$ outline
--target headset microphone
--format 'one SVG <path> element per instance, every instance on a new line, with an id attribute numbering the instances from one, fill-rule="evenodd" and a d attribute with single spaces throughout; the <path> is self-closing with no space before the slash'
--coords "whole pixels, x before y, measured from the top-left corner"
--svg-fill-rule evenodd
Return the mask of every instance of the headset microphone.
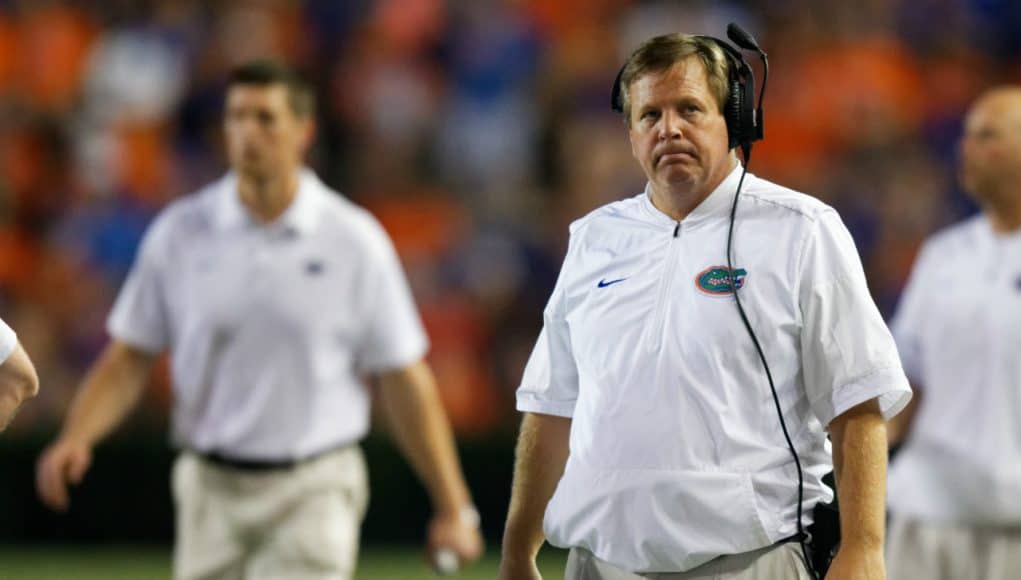
<path id="1" fill-rule="evenodd" d="M 740 47 L 744 49 L 758 52 L 762 52 L 753 36 L 734 22 L 728 24 L 727 29 L 727 35 L 730 40 Z"/>

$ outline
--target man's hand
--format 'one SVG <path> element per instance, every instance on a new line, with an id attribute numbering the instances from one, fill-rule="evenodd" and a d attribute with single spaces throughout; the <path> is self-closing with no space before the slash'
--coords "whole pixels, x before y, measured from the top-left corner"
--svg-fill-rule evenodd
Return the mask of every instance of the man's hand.
<path id="1" fill-rule="evenodd" d="M 534 557 L 523 556 L 519 557 L 505 553 L 501 559 L 498 578 L 500 580 L 543 580 L 536 565 Z"/>
<path id="2" fill-rule="evenodd" d="M 9 357 L 0 364 L 0 431 L 4 430 L 15 414 L 20 405 L 26 400 L 33 397 L 38 393 L 39 385 L 39 379 L 33 364 L 21 344 L 19 342 Z"/>
<path id="3" fill-rule="evenodd" d="M 424 359 L 405 367 L 381 373 L 379 384 L 379 402 L 397 444 L 428 491 L 436 514 L 429 524 L 427 546 L 429 559 L 434 568 L 442 573 L 448 568 L 452 571 L 464 563 L 477 559 L 483 551 L 483 542 L 479 529 L 478 513 L 471 506 L 471 496 L 462 473 L 451 429 L 440 400 L 432 371 Z"/>
<path id="4" fill-rule="evenodd" d="M 447 513 L 437 513 L 430 522 L 428 528 L 427 549 L 434 568 L 439 564 L 436 560 L 438 552 L 451 549 L 457 557 L 457 568 L 480 558 L 485 545 L 479 528 L 479 520 L 477 512 L 472 508 L 468 507 L 459 512 Z"/>
<path id="5" fill-rule="evenodd" d="M 835 557 L 824 580 L 886 580 L 886 575 L 882 548 L 859 548 L 851 546 L 842 546 Z"/>
<path id="6" fill-rule="evenodd" d="M 81 482 L 91 463 L 91 447 L 68 439 L 59 439 L 44 451 L 37 464 L 36 479 L 37 492 L 43 503 L 53 510 L 64 512 L 69 506 L 68 484 L 76 485 Z"/>
<path id="7" fill-rule="evenodd" d="M 55 442 L 45 449 L 37 464 L 36 485 L 39 498 L 51 509 L 65 511 L 69 504 L 67 485 L 80 483 L 91 463 L 92 447 L 118 425 L 138 401 L 158 356 L 115 339 L 106 346 L 87 376 L 82 387 L 75 396 L 60 436 Z"/>

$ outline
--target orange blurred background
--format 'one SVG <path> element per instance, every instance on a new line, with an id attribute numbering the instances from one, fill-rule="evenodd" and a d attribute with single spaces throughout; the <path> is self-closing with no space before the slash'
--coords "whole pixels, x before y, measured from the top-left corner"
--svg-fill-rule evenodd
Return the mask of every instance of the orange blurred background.
<path id="1" fill-rule="evenodd" d="M 223 172 L 219 117 L 224 78 L 230 67 L 256 56 L 274 56 L 301 67 L 315 84 L 320 97 L 319 136 L 310 163 L 329 184 L 376 214 L 396 242 L 434 345 L 431 354 L 448 411 L 463 438 L 514 429 L 513 391 L 541 323 L 541 313 L 564 252 L 568 223 L 601 204 L 640 192 L 644 184 L 621 122 L 608 108 L 610 83 L 629 51 L 650 35 L 680 30 L 722 36 L 730 19 L 744 24 L 770 54 L 772 69 L 765 105 L 766 141 L 756 146 L 751 171 L 834 204 L 856 237 L 875 297 L 885 314 L 891 312 L 921 239 L 934 230 L 974 210 L 954 181 L 955 145 L 964 108 L 984 87 L 1021 78 L 1020 8 L 1013 3 L 954 0 L 868 0 L 852 3 L 800 0 L 731 2 L 596 0 L 485 0 L 235 1 L 162 0 L 82 2 L 0 1 L 0 315 L 16 329 L 40 370 L 43 388 L 4 437 L 56 430 L 79 380 L 106 339 L 103 322 L 147 224 L 165 204 Z M 162 436 L 169 395 L 164 369 L 133 426 Z"/>

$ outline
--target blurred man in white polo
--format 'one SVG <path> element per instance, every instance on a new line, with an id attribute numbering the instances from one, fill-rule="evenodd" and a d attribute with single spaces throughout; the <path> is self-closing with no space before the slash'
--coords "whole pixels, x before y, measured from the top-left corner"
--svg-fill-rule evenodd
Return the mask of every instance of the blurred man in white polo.
<path id="1" fill-rule="evenodd" d="M 391 242 L 374 218 L 327 187 L 301 163 L 314 135 L 314 97 L 293 70 L 262 60 L 236 69 L 227 88 L 224 126 L 231 173 L 197 193 L 177 201 L 162 212 L 147 233 L 134 266 L 108 319 L 112 339 L 83 384 L 58 439 L 43 453 L 38 466 L 38 490 L 45 503 L 61 511 L 68 506 L 67 482 L 78 483 L 88 468 L 93 446 L 119 424 L 138 398 L 159 352 L 171 352 L 174 400 L 171 437 L 181 451 L 172 477 L 177 516 L 174 574 L 177 579 L 347 579 L 354 573 L 359 528 L 367 502 L 366 474 L 358 442 L 368 431 L 370 396 L 361 377 L 378 375 L 380 400 L 399 444 L 428 490 L 435 510 L 427 538 L 431 550 L 453 550 L 462 560 L 474 560 L 483 548 L 476 517 L 429 367 L 423 361 L 428 343 Z"/>
<path id="2" fill-rule="evenodd" d="M 34 367 L 30 359 L 18 340 L 15 332 L 4 321 L 0 320 L 0 431 L 4 430 L 13 418 L 20 405 L 27 399 L 37 395 L 39 385 L 38 378 Z"/>
<path id="3" fill-rule="evenodd" d="M 597 209 L 572 225 L 568 252 L 544 316 L 544 327 L 527 366 L 516 398 L 523 417 L 500 576 L 505 580 L 534 580 L 539 576 L 533 560 L 545 536 L 555 546 L 572 548 L 566 573 L 569 580 L 707 579 L 724 580 L 789 580 L 810 578 L 798 544 L 798 469 L 783 436 L 762 363 L 735 306 L 733 292 L 738 292 L 771 366 L 779 403 L 804 470 L 804 520 L 817 502 L 830 501 L 833 492 L 820 480 L 832 467 L 839 491 L 843 541 L 827 577 L 831 580 L 882 579 L 886 442 L 884 420 L 901 409 L 910 395 L 891 337 L 870 296 L 853 241 L 834 210 L 820 201 L 747 174 L 735 228 L 734 271 L 725 266 L 730 212 L 743 170 L 729 144 L 724 108 L 728 92 L 728 64 L 719 44 L 707 38 L 678 34 L 650 39 L 633 54 L 621 73 L 622 106 L 634 155 L 649 179 L 645 193 Z"/>
<path id="4" fill-rule="evenodd" d="M 1021 336 L 1021 85 L 994 89 L 981 96 L 968 113 L 960 149 L 960 176 L 963 187 L 979 203 L 981 214 L 944 230 L 926 241 L 917 260 L 892 325 L 906 371 L 918 393 L 909 410 L 890 423 L 891 442 L 903 444 L 890 469 L 889 503 L 892 514 L 887 555 L 891 580 L 1008 580 L 1021 576 Z"/>

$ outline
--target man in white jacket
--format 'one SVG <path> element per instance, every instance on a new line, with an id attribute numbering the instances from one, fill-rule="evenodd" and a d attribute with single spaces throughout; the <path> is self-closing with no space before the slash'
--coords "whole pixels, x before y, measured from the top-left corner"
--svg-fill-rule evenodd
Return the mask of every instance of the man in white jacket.
<path id="1" fill-rule="evenodd" d="M 882 579 L 886 450 L 885 423 L 911 396 L 892 338 L 870 296 L 853 241 L 834 210 L 815 199 L 750 175 L 745 176 L 734 232 L 733 267 L 726 265 L 731 206 L 742 176 L 724 111 L 732 109 L 732 69 L 719 40 L 678 34 L 651 39 L 634 53 L 620 74 L 623 108 L 633 152 L 649 181 L 644 193 L 600 208 L 572 224 L 569 250 L 544 316 L 544 325 L 517 393 L 517 408 L 524 412 L 501 568 L 503 580 L 538 579 L 534 559 L 545 536 L 553 545 L 569 548 L 568 580 L 682 579 L 692 578 L 792 580 L 810 578 L 798 544 L 799 473 L 781 428 L 777 407 L 781 408 L 804 473 L 803 525 L 809 525 L 813 505 L 833 499 L 821 476 L 835 468 L 844 537 L 827 579 Z M 758 337 L 776 385 L 776 407 L 761 361 L 734 301 L 736 291 Z"/>

